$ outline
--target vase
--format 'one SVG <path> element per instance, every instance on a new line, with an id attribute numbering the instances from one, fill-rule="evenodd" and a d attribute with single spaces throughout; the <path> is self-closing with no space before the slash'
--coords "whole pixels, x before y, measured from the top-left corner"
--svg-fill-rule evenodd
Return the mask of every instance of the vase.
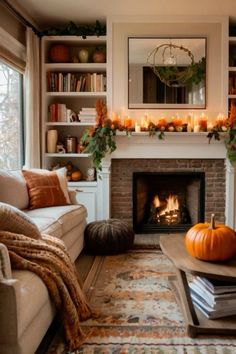
<path id="1" fill-rule="evenodd" d="M 88 62 L 89 54 L 88 50 L 84 49 L 80 49 L 78 53 L 79 61 L 82 63 L 86 63 Z"/>
<path id="2" fill-rule="evenodd" d="M 47 135 L 47 152 L 50 153 L 56 153 L 57 149 L 57 146 L 58 134 L 57 130 L 48 130 Z"/>
<path id="3" fill-rule="evenodd" d="M 96 50 L 93 54 L 93 62 L 96 63 L 105 63 L 106 59 L 105 53 L 104 52 L 100 50 Z"/>

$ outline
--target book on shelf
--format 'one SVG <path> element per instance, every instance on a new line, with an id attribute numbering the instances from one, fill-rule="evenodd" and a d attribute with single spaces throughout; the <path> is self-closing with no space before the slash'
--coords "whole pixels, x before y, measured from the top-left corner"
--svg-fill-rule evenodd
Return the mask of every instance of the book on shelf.
<path id="1" fill-rule="evenodd" d="M 236 314 L 236 292 L 235 283 L 219 281 L 197 276 L 191 281 L 189 283 L 190 292 L 193 303 L 207 318 L 212 319 L 234 315 Z"/>
<path id="2" fill-rule="evenodd" d="M 78 73 L 70 73 L 52 72 L 48 71 L 47 74 L 47 88 L 49 92 L 104 92 L 106 89 L 106 79 L 104 74 L 94 73 L 86 73 L 82 74 Z"/>
<path id="3" fill-rule="evenodd" d="M 70 109 L 67 108 L 65 104 L 59 103 L 53 103 L 49 105 L 48 114 L 48 121 L 51 122 L 66 122 L 77 121 L 78 119 L 76 118 L 77 114 Z"/>

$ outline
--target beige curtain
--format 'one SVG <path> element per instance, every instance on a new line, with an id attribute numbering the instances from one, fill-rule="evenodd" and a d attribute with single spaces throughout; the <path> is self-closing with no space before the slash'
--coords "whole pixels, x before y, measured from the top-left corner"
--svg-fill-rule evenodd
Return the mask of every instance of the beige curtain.
<path id="1" fill-rule="evenodd" d="M 26 130 L 25 134 L 26 138 L 25 153 L 25 166 L 28 168 L 40 168 L 40 41 L 38 37 L 34 33 L 31 28 L 27 28 L 26 39 L 26 60 L 25 83 L 26 101 L 25 99 L 26 125 Z"/>

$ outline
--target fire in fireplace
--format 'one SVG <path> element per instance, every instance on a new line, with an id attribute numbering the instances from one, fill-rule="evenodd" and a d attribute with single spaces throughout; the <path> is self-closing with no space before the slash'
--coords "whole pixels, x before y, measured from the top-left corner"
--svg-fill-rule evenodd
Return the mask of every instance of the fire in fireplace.
<path id="1" fill-rule="evenodd" d="M 178 197 L 178 195 L 174 195 L 170 194 L 165 200 L 160 200 L 157 194 L 156 194 L 150 206 L 150 216 L 148 219 L 148 223 L 156 223 L 160 225 L 170 225 L 187 224 L 191 224 L 191 219 L 190 215 L 186 206 L 180 204 Z"/>
<path id="2" fill-rule="evenodd" d="M 138 173 L 133 173 L 133 223 L 135 232 L 139 233 L 146 232 L 171 232 L 184 231 L 191 227 L 195 223 L 204 221 L 205 179 L 204 173 L 200 172 L 179 172 L 157 173 L 144 172 Z"/>

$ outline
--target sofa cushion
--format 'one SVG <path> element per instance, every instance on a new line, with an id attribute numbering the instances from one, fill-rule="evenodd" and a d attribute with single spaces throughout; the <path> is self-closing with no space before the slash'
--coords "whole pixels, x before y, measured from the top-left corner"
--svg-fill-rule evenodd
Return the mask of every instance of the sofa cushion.
<path id="1" fill-rule="evenodd" d="M 39 169 L 25 170 L 22 171 L 24 177 L 28 188 L 30 209 L 33 209 L 46 207 L 53 206 L 70 204 L 70 200 L 67 187 L 66 170 L 67 169 L 63 168 L 62 169 L 51 171 Z"/>
<path id="2" fill-rule="evenodd" d="M 0 230 L 2 230 L 14 233 L 21 234 L 25 235 L 35 239 L 40 239 L 41 237 L 40 231 L 32 219 L 28 216 L 22 211 L 8 204 L 0 202 Z"/>
<path id="3" fill-rule="evenodd" d="M 8 170 L 0 169 L 0 201 L 14 206 L 20 209 L 24 209 L 28 208 L 29 202 L 28 192 L 26 182 L 20 170 L 14 170 L 10 171 Z"/>
<path id="4" fill-rule="evenodd" d="M 36 210 L 27 210 L 25 211 L 30 218 L 32 218 L 42 233 L 49 234 L 61 238 L 61 236 L 69 231 L 79 224 L 86 218 L 87 214 L 86 208 L 82 205 L 67 205 L 65 206 L 59 206 L 44 208 L 40 208 Z"/>

